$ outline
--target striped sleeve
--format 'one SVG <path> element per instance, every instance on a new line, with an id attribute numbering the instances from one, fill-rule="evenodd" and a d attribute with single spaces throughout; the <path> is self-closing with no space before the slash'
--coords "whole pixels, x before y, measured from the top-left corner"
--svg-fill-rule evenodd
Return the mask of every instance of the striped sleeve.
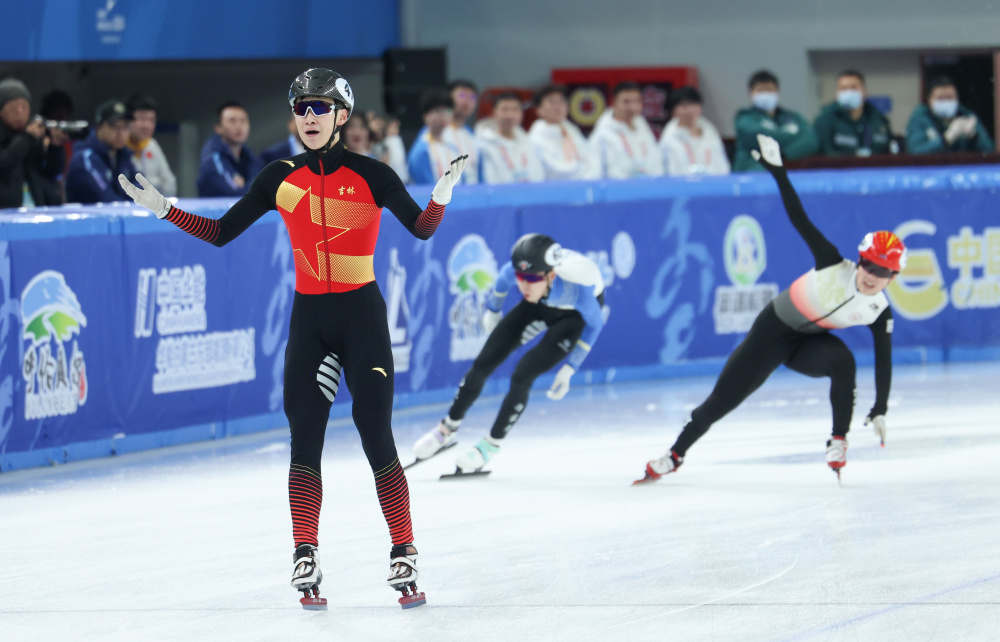
<path id="1" fill-rule="evenodd" d="M 428 204 L 428 205 L 420 214 L 417 218 L 414 224 L 415 229 L 423 238 L 428 238 L 433 235 L 441 221 L 446 207 L 432 200 Z"/>
<path id="2" fill-rule="evenodd" d="M 175 207 L 171 207 L 165 218 L 173 223 L 182 230 L 213 245 L 218 238 L 220 231 L 220 226 L 217 220 L 204 217 L 186 212 Z"/>

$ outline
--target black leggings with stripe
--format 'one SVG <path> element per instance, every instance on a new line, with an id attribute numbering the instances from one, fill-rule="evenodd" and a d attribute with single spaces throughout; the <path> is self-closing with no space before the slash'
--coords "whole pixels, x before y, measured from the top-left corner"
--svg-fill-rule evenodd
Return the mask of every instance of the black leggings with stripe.
<path id="1" fill-rule="evenodd" d="M 394 545 L 411 543 L 413 539 L 407 483 L 399 462 L 391 430 L 391 416 L 394 382 L 394 372 L 385 303 L 375 281 L 349 292 L 314 295 L 295 293 L 285 357 L 284 384 L 284 406 L 291 433 L 291 464 L 289 476 L 289 492 L 295 545 L 308 544 L 317 545 L 319 513 L 322 500 L 321 459 L 330 408 L 343 375 L 353 399 L 352 414 L 376 482 L 376 488 Z"/>
<path id="2" fill-rule="evenodd" d="M 496 439 L 503 439 L 517 421 L 526 406 L 532 384 L 541 375 L 564 360 L 580 338 L 586 324 L 578 311 L 550 307 L 540 303 L 531 303 L 521 300 L 496 326 L 461 383 L 448 415 L 451 420 L 461 420 L 480 394 L 487 378 L 518 348 L 541 332 L 546 332 L 538 343 L 522 356 L 513 372 L 509 389 L 489 434 Z"/>
<path id="3" fill-rule="evenodd" d="M 779 319 L 771 302 L 760 313 L 746 337 L 730 356 L 721 373 L 711 394 L 691 415 L 691 419 L 677 439 L 671 450 L 681 457 L 716 422 L 734 409 L 763 384 L 780 365 L 811 377 L 827 377 L 831 378 L 830 397 L 833 414 L 833 435 L 844 437 L 848 431 L 853 411 L 855 395 L 856 366 L 853 354 L 841 340 L 827 332 L 808 334 L 794 330 Z"/>

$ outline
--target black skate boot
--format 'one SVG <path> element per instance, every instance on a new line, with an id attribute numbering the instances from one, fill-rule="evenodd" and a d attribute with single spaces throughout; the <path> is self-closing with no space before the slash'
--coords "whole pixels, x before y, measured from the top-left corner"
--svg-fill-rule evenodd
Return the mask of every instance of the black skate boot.
<path id="1" fill-rule="evenodd" d="M 426 603 L 425 593 L 417 591 L 416 580 L 418 575 L 416 565 L 418 552 L 412 544 L 404 544 L 402 545 L 394 545 L 390 554 L 390 575 L 387 581 L 390 587 L 401 592 L 402 596 L 398 601 L 403 609 L 415 608 Z"/>
<path id="2" fill-rule="evenodd" d="M 322 573 L 319 567 L 319 555 L 317 547 L 305 544 L 297 547 L 293 556 L 293 561 L 295 565 L 291 582 L 292 587 L 302 592 L 303 596 L 300 600 L 302 607 L 307 610 L 327 610 L 327 599 L 319 597 L 318 587 L 322 580 Z"/>

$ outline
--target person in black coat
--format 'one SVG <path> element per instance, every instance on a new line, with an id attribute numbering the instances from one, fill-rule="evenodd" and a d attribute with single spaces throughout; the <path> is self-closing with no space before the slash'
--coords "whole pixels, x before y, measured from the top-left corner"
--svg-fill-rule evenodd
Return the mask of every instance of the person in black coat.
<path id="1" fill-rule="evenodd" d="M 58 129 L 47 130 L 43 121 L 39 118 L 31 119 L 30 95 L 25 85 L 19 80 L 8 78 L 0 82 L 0 208 L 28 207 L 61 204 L 62 198 L 58 178 L 65 168 L 64 133 Z"/>

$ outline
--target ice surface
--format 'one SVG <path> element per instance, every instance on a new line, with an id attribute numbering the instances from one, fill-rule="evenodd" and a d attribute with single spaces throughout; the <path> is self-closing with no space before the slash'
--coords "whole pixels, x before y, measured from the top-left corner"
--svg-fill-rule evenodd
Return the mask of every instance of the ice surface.
<path id="1" fill-rule="evenodd" d="M 403 612 L 387 585 L 389 540 L 369 470 L 353 427 L 329 430 L 324 461 L 325 500 L 320 533 L 328 612 L 304 612 L 288 582 L 292 570 L 290 520 L 287 503 L 287 435 L 280 432 L 0 476 L 0 640 L 806 640 L 880 640 L 997 639 L 1000 621 L 1000 363 L 896 368 L 885 449 L 860 421 L 872 403 L 872 371 L 859 372 L 859 401 L 841 487 L 823 461 L 830 420 L 826 382 L 782 371 L 692 448 L 680 472 L 650 485 L 630 487 L 648 459 L 660 456 L 673 441 L 690 409 L 708 395 L 713 378 L 576 387 L 559 403 L 537 392 L 485 478 L 439 482 L 457 454 L 487 433 L 499 399 L 481 398 L 461 428 L 461 446 L 408 472 L 426 606 Z M 393 422 L 404 462 L 414 439 L 438 422 L 444 406 L 397 412 Z"/>

